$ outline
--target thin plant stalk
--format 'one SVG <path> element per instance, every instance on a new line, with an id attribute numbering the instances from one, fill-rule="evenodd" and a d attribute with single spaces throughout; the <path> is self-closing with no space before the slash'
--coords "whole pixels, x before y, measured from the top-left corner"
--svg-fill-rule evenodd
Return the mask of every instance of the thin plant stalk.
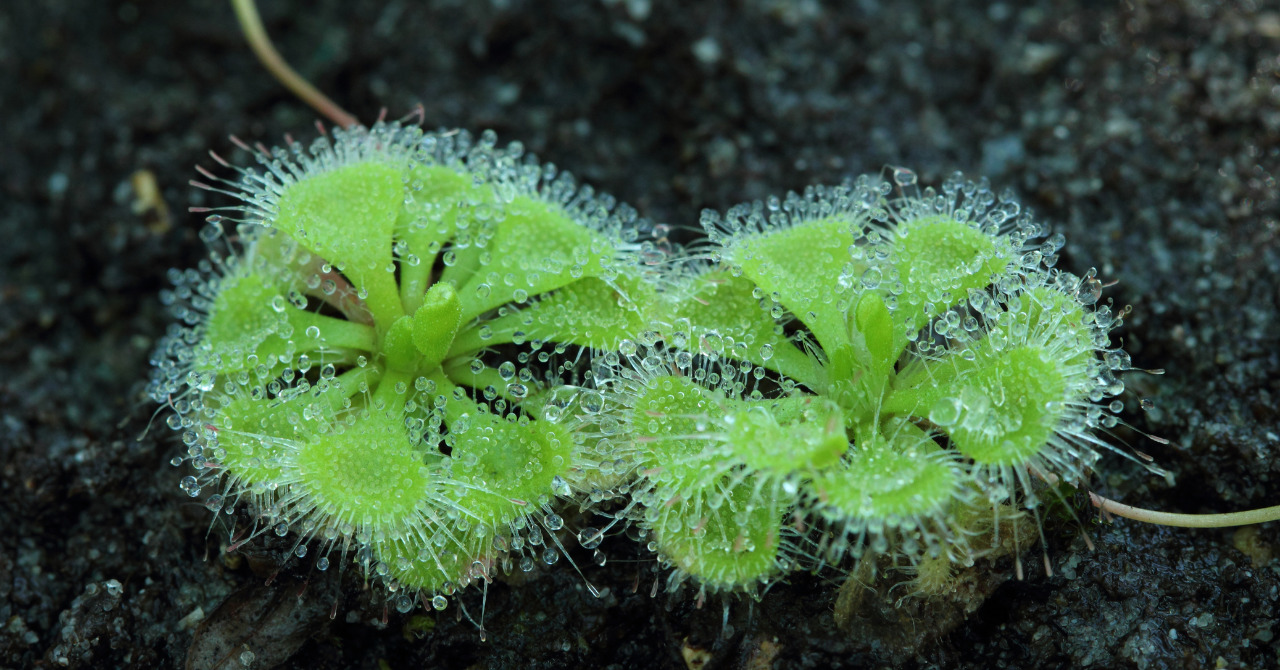
<path id="1" fill-rule="evenodd" d="M 1190 528 L 1219 528 L 1240 526 L 1280 520 L 1280 506 L 1231 513 L 1209 514 L 1185 514 L 1154 511 L 1127 505 L 1090 493 L 1090 498 L 1094 506 L 1110 514 L 1138 521 L 1160 525 Z"/>
<path id="2" fill-rule="evenodd" d="M 359 125 L 357 118 L 340 107 L 293 70 L 273 46 L 266 32 L 259 15 L 254 0 L 230 0 L 245 35 L 252 49 L 266 68 L 288 89 L 318 112 L 343 128 Z"/>

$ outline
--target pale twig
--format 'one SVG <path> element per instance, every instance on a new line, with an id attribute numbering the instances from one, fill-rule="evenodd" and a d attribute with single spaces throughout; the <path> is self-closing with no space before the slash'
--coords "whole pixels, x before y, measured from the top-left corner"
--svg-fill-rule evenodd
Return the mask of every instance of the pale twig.
<path id="1" fill-rule="evenodd" d="M 1240 526 L 1280 520 L 1280 506 L 1230 513 L 1208 514 L 1186 514 L 1161 512 L 1130 506 L 1090 493 L 1090 498 L 1093 504 L 1104 512 L 1138 521 L 1160 525 L 1193 528 L 1216 528 Z"/>
<path id="2" fill-rule="evenodd" d="M 254 0 L 230 0 L 245 35 L 252 49 L 266 68 L 289 90 L 320 113 L 342 128 L 359 125 L 359 121 L 352 115 L 344 110 L 308 82 L 289 66 L 273 46 L 260 19 Z"/>

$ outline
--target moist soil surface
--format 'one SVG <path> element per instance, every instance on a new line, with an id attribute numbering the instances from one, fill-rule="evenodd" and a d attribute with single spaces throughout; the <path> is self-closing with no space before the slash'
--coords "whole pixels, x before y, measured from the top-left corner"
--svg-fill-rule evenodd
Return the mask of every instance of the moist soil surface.
<path id="1" fill-rule="evenodd" d="M 890 599 L 861 627 L 834 623 L 840 575 L 796 576 L 752 602 L 656 591 L 652 557 L 620 536 L 606 544 L 607 565 L 576 555 L 587 579 L 608 592 L 597 600 L 568 566 L 494 583 L 439 612 L 397 613 L 352 570 L 316 572 L 311 561 L 286 560 L 290 539 L 259 540 L 229 555 L 227 529 L 178 489 L 180 441 L 144 394 L 151 351 L 171 320 L 157 299 L 170 269 L 193 267 L 203 256 L 200 215 L 185 210 L 218 202 L 187 184 L 210 150 L 244 163 L 228 134 L 268 145 L 313 137 L 315 114 L 272 81 L 245 46 L 227 2 L 11 2 L 0 13 L 0 199 L 0 667 L 448 668 L 1277 667 L 1278 531 L 1274 524 L 1240 531 L 1168 529 L 1100 518 L 1080 493 L 1045 521 L 1050 576 L 1038 548 L 1022 556 L 1023 581 L 1010 560 L 984 567 L 970 595 L 933 609 Z M 679 3 L 669 0 L 364 2 L 263 2 L 262 14 L 282 53 L 309 79 L 365 122 L 421 111 L 427 127 L 493 129 L 680 232 L 696 229 L 700 212 L 896 166 L 912 167 L 928 185 L 958 170 L 1010 189 L 1067 240 L 1059 266 L 1079 274 L 1095 266 L 1117 307 L 1134 305 L 1118 338 L 1138 366 L 1165 374 L 1128 373 L 1123 420 L 1105 439 L 1149 455 L 1172 476 L 1156 477 L 1130 459 L 1107 457 L 1088 487 L 1134 505 L 1180 512 L 1220 512 L 1280 504 L 1280 325 L 1277 320 L 1280 231 L 1275 171 L 1280 168 L 1280 9 L 1269 3 L 1129 2 L 797 2 Z M 483 609 L 487 640 L 469 621 Z"/>

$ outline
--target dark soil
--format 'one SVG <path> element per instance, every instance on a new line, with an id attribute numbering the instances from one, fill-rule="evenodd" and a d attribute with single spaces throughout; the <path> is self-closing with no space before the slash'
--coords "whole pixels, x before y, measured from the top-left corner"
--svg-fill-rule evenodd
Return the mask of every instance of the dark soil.
<path id="1" fill-rule="evenodd" d="M 1176 476 L 1169 483 L 1120 458 L 1107 459 L 1094 487 L 1132 504 L 1183 512 L 1228 511 L 1280 503 L 1280 288 L 1280 204 L 1274 172 L 1280 168 L 1280 8 L 1273 3 L 1126 2 L 860 2 L 828 7 L 808 0 L 677 3 L 672 0 L 272 2 L 261 8 L 281 50 L 302 73 L 367 122 L 385 106 L 395 118 L 422 106 L 429 127 L 492 128 L 663 222 L 695 227 L 700 211 L 904 164 L 935 185 L 956 168 L 1011 188 L 1068 238 L 1062 265 L 1078 273 L 1096 265 L 1117 305 L 1135 305 L 1121 336 L 1136 365 L 1166 369 L 1164 376 L 1129 374 L 1126 422 L 1174 442 L 1163 447 L 1124 427 L 1113 438 L 1150 454 Z M 195 636 L 205 640 L 193 668 L 212 658 L 287 668 L 680 668 L 686 656 L 717 668 L 882 667 L 890 660 L 834 625 L 835 578 L 800 577 L 772 589 L 760 602 L 732 602 L 725 629 L 718 600 L 698 609 L 691 594 L 649 596 L 653 575 L 641 548 L 614 541 L 609 565 L 584 571 L 610 594 L 594 600 L 568 566 L 488 590 L 485 643 L 457 607 L 411 619 L 391 611 L 356 577 L 286 565 L 267 583 L 285 546 L 258 543 L 249 557 L 221 555 L 226 533 L 207 534 L 210 514 L 178 491 L 177 435 L 160 424 L 144 432 L 154 408 L 143 395 L 150 351 L 169 321 L 157 299 L 169 267 L 191 267 L 202 255 L 198 216 L 185 213 L 209 195 L 186 185 L 209 148 L 243 160 L 226 135 L 274 144 L 286 133 L 311 138 L 314 114 L 271 81 L 245 46 L 226 2 L 49 1 L 8 3 L 0 13 L 0 194 L 0 667 L 183 667 Z M 1050 519 L 1052 578 L 1029 553 L 1026 581 L 1007 581 L 971 616 L 948 634 L 919 620 L 918 648 L 899 653 L 898 667 L 1280 667 L 1272 628 L 1280 614 L 1280 531 L 1272 524 L 1247 532 L 1153 528 L 1123 520 L 1106 527 L 1077 500 L 1097 550 L 1086 550 L 1070 520 Z M 139 197 L 130 176 L 150 170 L 167 210 Z M 473 615 L 481 606 L 478 592 L 463 601 Z"/>

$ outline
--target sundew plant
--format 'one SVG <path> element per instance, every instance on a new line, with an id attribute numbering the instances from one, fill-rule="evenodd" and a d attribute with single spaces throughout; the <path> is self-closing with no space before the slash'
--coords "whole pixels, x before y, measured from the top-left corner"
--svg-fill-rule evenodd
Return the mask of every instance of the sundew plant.
<path id="1" fill-rule="evenodd" d="M 297 532 L 296 554 L 303 558 L 313 537 L 323 547 L 315 567 L 325 569 L 335 548 L 384 580 L 404 612 L 421 593 L 439 608 L 454 590 L 491 574 L 559 560 L 561 519 L 552 503 L 557 494 L 568 497 L 599 469 L 560 418 L 559 375 L 590 350 L 614 350 L 639 324 L 654 291 L 643 260 L 655 254 L 633 212 L 524 153 L 517 143 L 498 149 L 491 134 L 427 133 L 393 123 L 336 131 L 307 148 L 253 149 L 262 170 L 239 169 L 235 181 L 213 177 L 198 185 L 233 196 L 241 202 L 211 216 L 202 235 L 212 250 L 197 270 L 173 273 L 175 288 L 162 296 L 179 318 L 158 349 L 152 395 L 175 409 L 168 424 L 181 431 L 193 473 L 181 485 L 192 497 L 214 488 L 204 503 L 215 512 L 246 505 L 258 519 L 246 535 Z M 571 344 L 574 357 L 559 362 Z"/>
<path id="2" fill-rule="evenodd" d="M 969 565 L 980 551 L 969 540 L 978 533 L 975 512 L 985 509 L 987 518 L 1037 509 L 1048 483 L 1079 482 L 1109 444 L 1095 434 L 1116 425 L 1128 356 L 1110 343 L 1108 333 L 1122 321 L 1108 306 L 1097 306 L 1102 284 L 1089 273 L 1082 278 L 1055 268 L 1061 235 L 1038 241 L 1047 231 L 1008 194 L 997 197 L 988 185 L 954 176 L 936 189 L 918 190 L 914 173 L 896 168 L 888 181 L 872 177 L 703 215 L 708 240 L 671 272 L 649 331 L 597 359 L 592 374 L 601 413 L 584 421 L 584 433 L 610 446 L 633 466 L 634 517 L 663 561 L 673 566 L 673 586 L 690 577 L 709 590 L 750 590 L 789 572 L 871 554 L 916 562 L 929 557 Z"/>
<path id="3" fill-rule="evenodd" d="M 280 148 L 247 147 L 259 167 L 235 167 L 219 158 L 227 178 L 205 170 L 197 185 L 235 199 L 210 213 L 202 235 L 211 251 L 195 270 L 175 271 L 164 299 L 179 319 L 157 348 L 151 395 L 174 410 L 167 419 L 187 448 L 173 464 L 191 468 L 180 487 L 216 513 L 246 510 L 253 526 L 231 531 L 235 546 L 265 532 L 295 536 L 294 553 L 322 570 L 336 557 L 381 580 L 397 610 L 444 606 L 458 588 L 560 561 L 573 518 L 578 541 L 601 562 L 604 536 L 626 527 L 668 565 L 672 589 L 690 580 L 706 592 L 752 592 L 794 571 L 841 567 L 867 556 L 972 563 L 975 519 L 1036 509 L 1049 483 L 1081 481 L 1107 444 L 1096 432 L 1115 425 L 1128 357 L 1108 340 L 1121 317 L 1098 303 L 1100 282 L 1054 268 L 1061 244 L 1013 200 L 958 175 L 922 192 L 906 170 L 705 215 L 706 240 L 677 249 L 632 211 L 495 137 L 378 122 Z"/>

